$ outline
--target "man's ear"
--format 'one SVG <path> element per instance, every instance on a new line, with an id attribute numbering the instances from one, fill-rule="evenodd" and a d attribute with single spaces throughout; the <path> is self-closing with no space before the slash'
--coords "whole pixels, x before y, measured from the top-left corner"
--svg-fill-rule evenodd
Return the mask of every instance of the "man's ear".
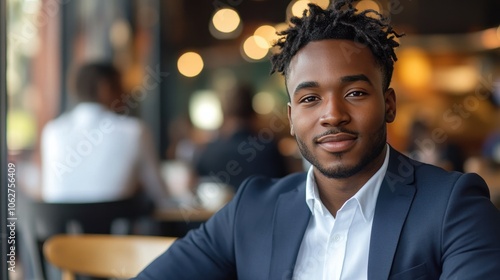
<path id="1" fill-rule="evenodd" d="M 396 114 L 396 97 L 394 89 L 390 88 L 389 87 L 384 94 L 385 102 L 385 119 L 387 123 L 391 123 L 395 120 Z"/>
<path id="2" fill-rule="evenodd" d="M 294 128 L 293 127 L 293 123 L 291 117 L 291 104 L 289 101 L 287 104 L 287 112 L 290 128 L 290 134 L 293 136 L 295 136 Z"/>

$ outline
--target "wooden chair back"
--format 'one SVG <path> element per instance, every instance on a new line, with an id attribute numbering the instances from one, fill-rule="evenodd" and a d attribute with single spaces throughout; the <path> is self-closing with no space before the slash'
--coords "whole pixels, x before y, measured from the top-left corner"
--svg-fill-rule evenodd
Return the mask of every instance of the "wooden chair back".
<path id="1" fill-rule="evenodd" d="M 43 253 L 48 262 L 62 270 L 63 275 L 62 280 L 74 280 L 76 274 L 96 277 L 111 278 L 130 278 L 134 277 L 151 262 L 168 248 L 177 239 L 172 237 L 137 236 L 131 235 L 111 235 L 91 234 L 71 235 L 61 234 L 49 238 L 45 243 L 43 247 Z"/>
<path id="2" fill-rule="evenodd" d="M 33 274 L 30 278 L 39 279 L 44 279 L 51 278 L 47 274 L 45 263 L 47 261 L 43 258 L 42 247 L 43 243 L 50 237 L 57 234 L 66 234 L 68 226 L 72 224 L 77 224 L 82 233 L 89 234 L 110 234 L 112 222 L 118 219 L 124 219 L 128 221 L 132 224 L 137 218 L 150 216 L 152 212 L 152 206 L 143 195 L 139 194 L 131 198 L 117 201 L 86 203 L 48 203 L 35 200 L 20 193 L 18 206 L 19 226 L 23 240 L 22 242 L 26 249 L 25 255 L 28 263 Z"/>

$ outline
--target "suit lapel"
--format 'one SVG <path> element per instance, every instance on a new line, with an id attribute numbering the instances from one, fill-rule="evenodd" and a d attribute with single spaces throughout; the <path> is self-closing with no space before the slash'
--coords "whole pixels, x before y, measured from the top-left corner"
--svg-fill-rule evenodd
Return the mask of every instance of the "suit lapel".
<path id="1" fill-rule="evenodd" d="M 274 227 L 273 234 L 271 264 L 270 268 L 269 279 L 291 279 L 296 259 L 311 213 L 305 201 L 305 181 L 300 184 L 300 187 L 287 193 L 282 194 L 279 198 L 276 204 L 274 216 Z"/>
<path id="2" fill-rule="evenodd" d="M 368 268 L 368 279 L 388 279 L 394 256 L 398 243 L 401 231 L 415 194 L 415 188 L 412 184 L 414 180 L 414 166 L 415 162 L 391 148 L 390 154 L 389 165 L 377 199 L 372 229 L 370 244 Z"/>

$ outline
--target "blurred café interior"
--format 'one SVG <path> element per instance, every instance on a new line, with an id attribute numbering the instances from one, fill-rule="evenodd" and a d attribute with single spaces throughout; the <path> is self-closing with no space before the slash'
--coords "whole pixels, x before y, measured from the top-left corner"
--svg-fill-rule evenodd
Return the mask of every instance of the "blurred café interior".
<path id="1" fill-rule="evenodd" d="M 7 133 L 8 161 L 16 163 L 18 188 L 31 200 L 43 200 L 42 137 L 45 125 L 77 107 L 72 82 L 80 66 L 88 62 L 103 61 L 110 63 L 120 72 L 123 91 L 119 98 L 120 106 L 116 113 L 140 120 L 150 130 L 152 149 L 166 193 L 159 203 L 165 212 L 152 214 L 155 219 L 141 223 L 138 230 L 141 234 L 181 236 L 211 215 L 224 204 L 241 182 L 235 173 L 260 173 L 258 166 L 272 166 L 278 176 L 303 170 L 307 166 L 289 132 L 286 108 L 288 99 L 283 78 L 278 74 L 270 75 L 270 55 L 276 51 L 271 43 L 278 38 L 276 32 L 285 29 L 292 15 L 300 16 L 310 1 L 326 8 L 331 2 L 326 0 L 71 0 L 7 0 Z M 500 197 L 500 16 L 500 0 L 461 1 L 445 0 L 363 0 L 356 3 L 357 10 L 374 9 L 389 17 L 397 32 L 407 34 L 400 39 L 392 86 L 396 90 L 398 107 L 396 121 L 388 126 L 388 143 L 418 160 L 440 165 L 445 169 L 480 173 L 489 185 L 493 199 Z M 113 165 L 101 169 L 99 174 L 85 174 L 90 178 L 105 178 L 129 150 L 125 149 L 111 154 Z M 252 129 L 247 136 L 232 137 L 237 143 L 211 144 L 216 140 L 228 141 L 242 124 Z M 245 91 L 249 98 L 230 96 L 235 91 Z M 274 149 L 276 154 L 263 156 L 261 165 L 257 160 L 258 156 Z M 76 148 L 72 150 L 85 159 L 87 155 Z M 246 99 L 248 106 L 234 104 Z M 234 149 L 222 153 L 224 147 Z"/>

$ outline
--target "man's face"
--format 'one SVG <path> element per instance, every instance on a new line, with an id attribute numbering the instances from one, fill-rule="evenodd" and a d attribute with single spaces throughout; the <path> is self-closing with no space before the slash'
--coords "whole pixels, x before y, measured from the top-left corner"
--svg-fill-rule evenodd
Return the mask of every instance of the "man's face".
<path id="1" fill-rule="evenodd" d="M 376 172 L 378 159 L 382 158 L 386 140 L 386 122 L 393 122 L 395 115 L 395 95 L 392 89 L 383 92 L 383 77 L 381 69 L 377 64 L 369 48 L 347 40 L 323 40 L 312 42 L 303 47 L 291 60 L 288 70 L 286 83 L 290 96 L 288 112 L 292 135 L 296 137 L 301 153 L 323 175 L 329 178 L 348 178 L 361 172 L 368 173 Z"/>

